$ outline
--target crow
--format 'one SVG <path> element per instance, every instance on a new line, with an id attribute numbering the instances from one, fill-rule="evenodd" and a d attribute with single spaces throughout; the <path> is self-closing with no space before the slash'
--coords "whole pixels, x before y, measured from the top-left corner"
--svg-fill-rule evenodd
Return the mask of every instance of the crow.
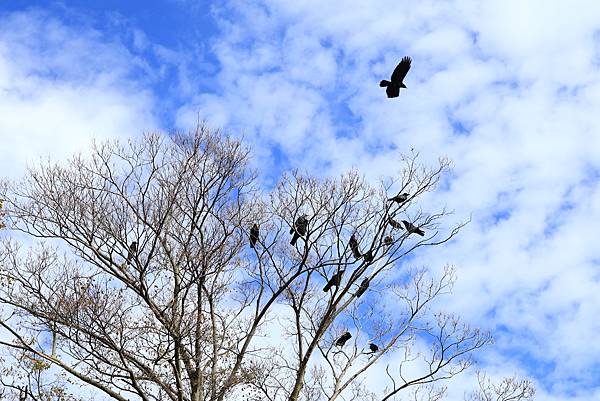
<path id="1" fill-rule="evenodd" d="M 420 235 L 420 236 L 424 236 L 424 231 L 417 227 L 411 223 L 405 220 L 402 220 L 407 232 L 410 234 L 414 233 Z"/>
<path id="2" fill-rule="evenodd" d="M 356 297 L 358 298 L 368 289 L 369 285 L 369 279 L 367 278 L 365 278 L 361 283 L 358 289 L 355 294 Z"/>
<path id="3" fill-rule="evenodd" d="M 349 245 L 353 254 L 356 259 L 358 259 L 362 257 L 362 255 L 359 249 L 358 245 L 359 245 L 354 234 L 350 236 Z"/>
<path id="4" fill-rule="evenodd" d="M 255 245 L 259 237 L 259 230 L 260 226 L 256 223 L 254 223 L 250 230 L 250 246 L 251 248 L 255 248 Z"/>
<path id="5" fill-rule="evenodd" d="M 130 244 L 128 251 L 127 260 L 128 265 L 130 263 L 132 258 L 137 255 L 137 243 L 138 242 L 134 241 Z"/>
<path id="6" fill-rule="evenodd" d="M 374 353 L 376 352 L 380 349 L 379 348 L 376 344 L 372 343 L 370 343 L 369 346 L 369 348 L 373 354 Z"/>
<path id="7" fill-rule="evenodd" d="M 339 347 L 343 347 L 345 344 L 352 336 L 349 332 L 345 332 L 343 335 L 336 340 L 335 345 Z"/>
<path id="8" fill-rule="evenodd" d="M 391 228 L 398 229 L 402 229 L 402 224 L 396 221 L 392 218 L 390 216 L 388 223 L 393 227 Z"/>
<path id="9" fill-rule="evenodd" d="M 405 83 L 404 85 L 403 80 L 407 74 L 411 66 L 411 57 L 405 56 L 397 66 L 394 70 L 390 78 L 391 82 L 386 80 L 380 81 L 380 87 L 386 87 L 386 93 L 388 98 L 394 98 L 399 96 L 400 88 L 406 88 Z"/>
<path id="10" fill-rule="evenodd" d="M 388 199 L 388 201 L 393 201 L 398 203 L 401 204 L 407 201 L 410 196 L 410 194 L 406 193 L 402 193 Z"/>
<path id="11" fill-rule="evenodd" d="M 392 245 L 394 241 L 393 237 L 391 236 L 386 236 L 384 239 L 384 244 L 387 245 Z"/>
<path id="12" fill-rule="evenodd" d="M 293 228 L 290 229 L 290 234 L 293 234 L 292 241 L 291 239 L 290 243 L 293 247 L 296 243 L 297 239 L 301 236 L 302 236 L 306 235 L 308 223 L 307 215 L 303 215 L 298 218 L 297 218 Z"/>
<path id="13" fill-rule="evenodd" d="M 339 271 L 331 277 L 323 289 L 323 292 L 327 292 L 333 286 L 338 287 L 341 281 L 342 275 L 344 274 L 345 270 L 345 269 Z"/>
<path id="14" fill-rule="evenodd" d="M 368 250 L 363 256 L 363 260 L 364 260 L 366 264 L 370 264 L 374 260 L 374 256 L 371 250 Z"/>

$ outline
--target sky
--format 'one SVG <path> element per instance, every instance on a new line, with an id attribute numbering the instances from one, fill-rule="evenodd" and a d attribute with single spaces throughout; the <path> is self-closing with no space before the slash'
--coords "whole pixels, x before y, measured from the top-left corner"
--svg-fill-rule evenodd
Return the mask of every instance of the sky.
<path id="1" fill-rule="evenodd" d="M 472 221 L 452 243 L 416 254 L 414 263 L 440 269 L 448 262 L 457 268 L 458 281 L 452 296 L 444 298 L 443 308 L 495 333 L 496 343 L 478 355 L 479 368 L 495 376 L 517 374 L 534 379 L 538 400 L 600 400 L 600 318 L 600 235 L 600 13 L 600 3 L 594 0 L 419 1 L 380 0 L 292 1 L 277 0 L 163 1 L 0 1 L 0 177 L 18 177 L 28 164 L 47 156 L 57 160 L 88 147 L 90 139 L 129 138 L 151 131 L 190 130 L 200 118 L 212 126 L 243 136 L 254 148 L 254 162 L 267 186 L 284 170 L 297 167 L 321 176 L 334 175 L 355 167 L 372 180 L 399 168 L 399 152 L 419 151 L 423 162 L 433 164 L 441 155 L 451 158 L 454 168 L 441 190 L 423 201 L 423 207 L 445 205 L 454 210 L 456 222 L 471 217 Z M 414 60 L 399 99 L 389 100 L 380 86 L 403 55 Z M 450 385 L 451 400 L 469 387 L 469 374 Z"/>

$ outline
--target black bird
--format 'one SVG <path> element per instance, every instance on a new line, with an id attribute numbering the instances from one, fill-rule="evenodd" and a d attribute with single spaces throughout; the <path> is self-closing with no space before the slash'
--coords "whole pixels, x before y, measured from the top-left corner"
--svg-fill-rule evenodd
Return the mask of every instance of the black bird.
<path id="1" fill-rule="evenodd" d="M 402 224 L 396 221 L 392 218 L 390 216 L 389 220 L 389 224 L 393 227 L 391 228 L 398 229 L 402 229 Z"/>
<path id="2" fill-rule="evenodd" d="M 386 236 L 384 239 L 384 244 L 387 245 L 392 245 L 394 241 L 393 237 L 391 236 Z"/>
<path id="3" fill-rule="evenodd" d="M 137 255 L 137 243 L 138 242 L 134 241 L 130 244 L 128 251 L 127 260 L 128 265 L 130 263 L 132 258 Z"/>
<path id="4" fill-rule="evenodd" d="M 377 345 L 373 343 L 370 343 L 369 346 L 369 348 L 373 354 L 374 353 L 377 352 L 379 349 Z"/>
<path id="5" fill-rule="evenodd" d="M 343 335 L 336 340 L 335 345 L 339 347 L 343 347 L 345 344 L 352 336 L 349 332 L 345 332 Z"/>
<path id="6" fill-rule="evenodd" d="M 414 233 L 420 235 L 420 236 L 424 236 L 424 231 L 417 227 L 411 223 L 405 220 L 402 220 L 403 223 L 408 233 L 410 234 Z"/>
<path id="7" fill-rule="evenodd" d="M 358 299 L 368 288 L 369 286 L 369 279 L 367 278 L 365 278 L 361 283 L 358 289 L 355 294 Z"/>
<path id="8" fill-rule="evenodd" d="M 255 248 L 255 245 L 259 237 L 259 228 L 260 226 L 256 223 L 254 223 L 250 230 L 250 246 L 251 248 Z"/>
<path id="9" fill-rule="evenodd" d="M 362 255 L 360 251 L 358 246 L 359 246 L 358 242 L 356 239 L 355 234 L 351 235 L 349 242 L 349 245 L 353 254 L 356 259 L 358 259 L 362 257 Z"/>
<path id="10" fill-rule="evenodd" d="M 390 79 L 391 81 L 384 80 L 380 81 L 380 87 L 386 87 L 386 93 L 388 98 L 394 98 L 399 96 L 400 88 L 406 88 L 405 83 L 404 85 L 403 80 L 407 74 L 411 66 L 411 58 L 407 56 L 404 56 L 393 72 Z"/>
<path id="11" fill-rule="evenodd" d="M 397 195 L 393 197 L 388 199 L 388 201 L 393 201 L 398 203 L 401 204 L 407 201 L 410 196 L 410 194 L 406 193 L 400 193 L 402 194 L 397 194 Z"/>
<path id="12" fill-rule="evenodd" d="M 296 243 L 297 239 L 301 236 L 302 236 L 306 235 L 308 223 L 307 215 L 302 215 L 296 219 L 296 221 L 294 225 L 295 226 L 290 229 L 290 234 L 293 234 L 292 241 L 291 239 L 290 243 L 293 247 Z"/>
<path id="13" fill-rule="evenodd" d="M 340 270 L 330 278 L 323 289 L 324 292 L 327 292 L 333 286 L 338 287 L 341 281 L 342 275 L 344 274 L 345 270 Z"/>
<path id="14" fill-rule="evenodd" d="M 369 264 L 374 261 L 374 256 L 371 250 L 368 250 L 363 256 L 363 260 L 364 258 L 365 263 Z"/>

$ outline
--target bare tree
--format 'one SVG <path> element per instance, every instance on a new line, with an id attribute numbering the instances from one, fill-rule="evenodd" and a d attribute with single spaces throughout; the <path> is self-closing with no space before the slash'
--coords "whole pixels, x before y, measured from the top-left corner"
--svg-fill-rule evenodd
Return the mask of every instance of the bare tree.
<path id="1" fill-rule="evenodd" d="M 520 380 L 515 377 L 508 377 L 503 379 L 497 384 L 493 383 L 484 373 L 478 372 L 477 375 L 479 389 L 471 393 L 465 397 L 465 401 L 517 401 L 521 400 L 525 401 L 532 400 L 535 393 L 535 390 L 530 380 L 524 379 Z"/>
<path id="2" fill-rule="evenodd" d="M 170 136 L 148 135 L 124 145 L 114 142 L 95 145 L 90 156 L 74 156 L 66 166 L 48 162 L 30 170 L 20 182 L 4 182 L 0 196 L 4 200 L 9 233 L 24 233 L 38 240 L 37 245 L 27 248 L 15 238 L 5 238 L 0 249 L 0 326 L 3 330 L 0 343 L 63 370 L 71 377 L 113 399 L 216 401 L 242 398 L 268 400 L 392 400 L 413 389 L 428 389 L 432 401 L 444 390 L 432 390 L 435 383 L 451 378 L 471 365 L 473 351 L 491 342 L 490 334 L 469 327 L 454 316 L 431 312 L 430 302 L 451 290 L 455 273 L 448 266 L 436 280 L 423 269 L 408 268 L 405 257 L 423 247 L 442 245 L 457 234 L 464 223 L 446 229 L 442 224 L 447 211 L 426 212 L 417 206 L 419 196 L 434 189 L 450 163 L 443 158 L 434 170 L 419 166 L 416 153 L 403 159 L 404 168 L 398 176 L 373 187 L 355 171 L 324 180 L 294 172 L 285 175 L 267 195 L 258 188 L 255 174 L 249 167 L 249 150 L 239 141 L 200 125 L 194 133 Z M 388 385 L 375 391 L 364 386 L 372 370 L 388 376 Z M 393 219 L 405 219 L 424 232 L 424 237 L 404 230 Z M 387 201 L 391 193 L 409 193 L 405 202 Z M 338 336 L 347 331 L 353 336 L 342 346 L 335 346 Z M 349 239 L 354 234 L 361 256 L 350 249 Z M 327 292 L 322 288 L 335 274 L 338 278 Z M 253 248 L 248 245 L 251 227 L 253 231 Z M 293 247 L 290 243 L 292 236 L 300 237 Z M 369 343 L 378 344 L 374 352 Z"/>

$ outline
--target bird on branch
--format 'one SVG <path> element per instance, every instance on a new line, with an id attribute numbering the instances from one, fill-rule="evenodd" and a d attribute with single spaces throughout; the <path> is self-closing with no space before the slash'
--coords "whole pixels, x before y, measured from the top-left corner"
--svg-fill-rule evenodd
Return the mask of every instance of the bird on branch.
<path id="1" fill-rule="evenodd" d="M 258 241 L 259 235 L 259 230 L 260 226 L 256 223 L 254 223 L 250 230 L 250 246 L 251 248 L 255 248 L 256 242 Z"/>
<path id="2" fill-rule="evenodd" d="M 335 345 L 339 347 L 343 347 L 345 344 L 352 336 L 349 332 L 345 332 L 343 335 L 336 340 Z"/>
<path id="3" fill-rule="evenodd" d="M 127 264 L 130 264 L 133 257 L 137 256 L 137 243 L 136 241 L 132 241 L 130 245 L 128 251 L 127 260 Z"/>
<path id="4" fill-rule="evenodd" d="M 342 275 L 344 274 L 345 270 L 345 269 L 339 271 L 330 278 L 323 289 L 323 292 L 326 292 L 330 290 L 332 286 L 338 287 L 341 281 Z"/>
<path id="5" fill-rule="evenodd" d="M 397 195 L 393 197 L 388 199 L 388 201 L 393 201 L 397 203 L 401 204 L 407 201 L 410 196 L 410 194 L 406 193 L 400 193 L 402 194 L 397 194 Z"/>
<path id="6" fill-rule="evenodd" d="M 388 222 L 392 228 L 397 229 L 403 229 L 402 226 L 402 224 L 396 221 L 392 218 L 390 217 L 388 221 Z"/>
<path id="7" fill-rule="evenodd" d="M 424 231 L 419 228 L 410 222 L 406 221 L 407 220 L 402 220 L 403 223 L 406 229 L 406 230 L 409 234 L 413 234 L 413 233 L 417 234 L 421 236 L 424 236 Z"/>
<path id="8" fill-rule="evenodd" d="M 294 226 L 290 230 L 290 234 L 293 234 L 292 240 L 290 242 L 291 245 L 294 246 L 298 238 L 302 236 L 302 237 L 306 235 L 307 231 L 308 222 L 307 215 L 302 215 L 295 220 Z"/>
<path id="9" fill-rule="evenodd" d="M 362 257 L 362 255 L 359 249 L 359 245 L 354 234 L 352 234 L 349 241 L 349 245 L 353 254 L 356 259 L 358 259 Z"/>

